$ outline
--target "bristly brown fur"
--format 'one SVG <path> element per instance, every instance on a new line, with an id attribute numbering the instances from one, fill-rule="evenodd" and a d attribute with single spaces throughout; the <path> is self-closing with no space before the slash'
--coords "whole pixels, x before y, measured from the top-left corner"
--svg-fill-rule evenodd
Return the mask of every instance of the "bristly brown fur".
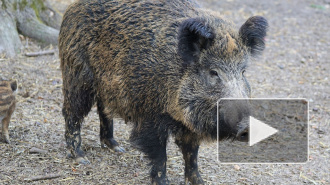
<path id="1" fill-rule="evenodd" d="M 195 160 L 200 142 L 204 140 L 215 140 L 217 135 L 216 124 L 216 101 L 222 97 L 237 96 L 247 97 L 250 93 L 249 85 L 242 73 L 245 69 L 250 57 L 262 50 L 260 39 L 265 36 L 267 26 L 250 26 L 254 25 L 266 25 L 264 19 L 258 18 L 247 21 L 238 32 L 231 23 L 221 18 L 217 13 L 200 8 L 188 0 L 115 0 L 111 1 L 101 0 L 79 1 L 71 5 L 64 15 L 59 38 L 59 43 L 64 95 L 63 113 L 66 123 L 66 142 L 71 155 L 82 163 L 86 163 L 83 152 L 80 148 L 81 144 L 80 128 L 82 120 L 89 112 L 93 104 L 97 104 L 100 120 L 101 131 L 100 135 L 101 141 L 111 148 L 118 148 L 118 144 L 113 138 L 113 124 L 112 119 L 117 116 L 135 124 L 132 133 L 131 140 L 151 158 L 152 170 L 152 181 L 159 184 L 165 183 L 166 165 L 166 143 L 169 134 L 173 134 L 184 155 L 186 162 L 186 177 L 194 184 L 203 182 L 198 172 Z M 236 130 L 222 122 L 220 134 L 220 139 L 231 137 Z"/>

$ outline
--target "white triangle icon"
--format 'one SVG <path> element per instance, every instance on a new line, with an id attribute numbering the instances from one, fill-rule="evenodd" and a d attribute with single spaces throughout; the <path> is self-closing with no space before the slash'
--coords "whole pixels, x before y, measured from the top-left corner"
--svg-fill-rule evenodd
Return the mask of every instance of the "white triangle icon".
<path id="1" fill-rule="evenodd" d="M 249 146 L 253 146 L 255 144 L 261 141 L 278 132 L 278 130 L 272 127 L 271 127 L 264 123 L 259 120 L 255 119 L 254 117 L 250 116 L 249 122 L 250 120 L 249 139 Z"/>

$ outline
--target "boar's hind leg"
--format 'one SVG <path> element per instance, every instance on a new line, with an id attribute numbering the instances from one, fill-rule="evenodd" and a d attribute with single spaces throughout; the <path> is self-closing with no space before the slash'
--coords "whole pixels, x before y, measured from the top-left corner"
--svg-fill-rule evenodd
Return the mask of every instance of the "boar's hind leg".
<path id="1" fill-rule="evenodd" d="M 125 152 L 124 148 L 120 147 L 116 140 L 114 139 L 113 134 L 113 119 L 109 119 L 104 112 L 104 107 L 102 101 L 98 101 L 97 104 L 98 112 L 100 120 L 100 136 L 101 146 L 107 145 L 110 148 L 117 152 Z"/>
<path id="2" fill-rule="evenodd" d="M 135 145 L 144 153 L 145 153 L 150 160 L 151 170 L 150 174 L 152 182 L 152 184 L 162 185 L 164 184 L 168 184 L 166 177 L 166 163 L 167 159 L 166 152 L 166 146 L 167 142 L 168 134 L 165 129 L 160 126 L 154 122 L 145 122 L 141 127 L 137 126 L 133 129 L 132 134 L 130 139 L 133 143 Z"/>
<path id="3" fill-rule="evenodd" d="M 185 184 L 188 184 L 188 180 L 192 185 L 200 184 L 204 184 L 204 182 L 200 175 L 198 171 L 198 167 L 197 160 L 198 156 L 199 142 L 198 142 L 192 137 L 192 133 L 189 134 L 189 130 L 188 132 L 187 130 L 188 134 L 176 138 L 175 141 L 176 143 L 182 151 L 184 160 L 185 160 Z"/>
<path id="4" fill-rule="evenodd" d="M 81 149 L 81 124 L 84 118 L 89 112 L 94 103 L 95 97 L 95 93 L 93 89 L 93 75 L 87 64 L 73 69 L 77 71 L 70 71 L 68 67 L 63 74 L 63 88 L 64 100 L 62 112 L 65 120 L 65 137 L 67 145 L 68 153 L 68 157 L 74 158 L 78 163 L 83 164 L 89 164 L 90 162 L 84 157 L 84 153 Z"/>
<path id="5" fill-rule="evenodd" d="M 84 164 L 89 164 L 90 162 L 84 157 L 84 153 L 81 149 L 81 133 L 80 135 L 81 128 L 81 124 L 83 120 L 83 118 L 70 115 L 64 113 L 65 121 L 65 137 L 67 145 L 68 155 L 68 157 L 71 157 L 75 159 L 77 163 Z"/>

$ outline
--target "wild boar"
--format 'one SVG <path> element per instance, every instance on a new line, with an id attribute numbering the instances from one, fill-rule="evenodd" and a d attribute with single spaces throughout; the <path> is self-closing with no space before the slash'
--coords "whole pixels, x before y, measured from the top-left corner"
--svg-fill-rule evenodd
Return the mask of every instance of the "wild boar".
<path id="1" fill-rule="evenodd" d="M 219 132 L 219 139 L 234 138 L 246 141 L 247 129 L 246 118 L 249 114 L 247 104 L 235 105 L 220 105 L 219 126 L 217 131 L 217 100 L 221 98 L 246 98 L 250 96 L 250 87 L 244 75 L 248 62 L 262 52 L 266 46 L 264 41 L 268 24 L 265 18 L 258 16 L 251 17 L 237 31 L 232 23 L 224 19 L 215 12 L 203 9 L 190 1 L 178 0 L 122 0 L 102 1 L 93 0 L 89 1 L 79 1 L 71 5 L 64 15 L 59 38 L 59 46 L 64 93 L 63 114 L 65 121 L 65 137 L 69 154 L 79 162 L 84 164 L 89 163 L 81 149 L 81 123 L 96 102 L 100 120 L 100 142 L 117 151 L 124 151 L 113 138 L 113 117 L 120 117 L 134 124 L 131 137 L 132 142 L 151 159 L 151 178 L 153 184 L 166 184 L 166 146 L 169 135 L 173 135 L 184 156 L 185 164 L 185 179 L 193 184 L 202 184 L 203 181 L 198 171 L 197 158 L 199 145 L 203 141 L 213 141 L 217 139 L 217 132 Z"/>

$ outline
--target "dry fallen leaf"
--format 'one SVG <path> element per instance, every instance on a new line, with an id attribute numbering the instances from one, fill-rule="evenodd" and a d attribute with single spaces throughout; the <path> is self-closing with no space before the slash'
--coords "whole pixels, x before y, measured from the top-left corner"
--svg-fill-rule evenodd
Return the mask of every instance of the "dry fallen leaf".
<path id="1" fill-rule="evenodd" d="M 75 172 L 78 170 L 73 167 L 71 167 L 72 171 Z"/>

